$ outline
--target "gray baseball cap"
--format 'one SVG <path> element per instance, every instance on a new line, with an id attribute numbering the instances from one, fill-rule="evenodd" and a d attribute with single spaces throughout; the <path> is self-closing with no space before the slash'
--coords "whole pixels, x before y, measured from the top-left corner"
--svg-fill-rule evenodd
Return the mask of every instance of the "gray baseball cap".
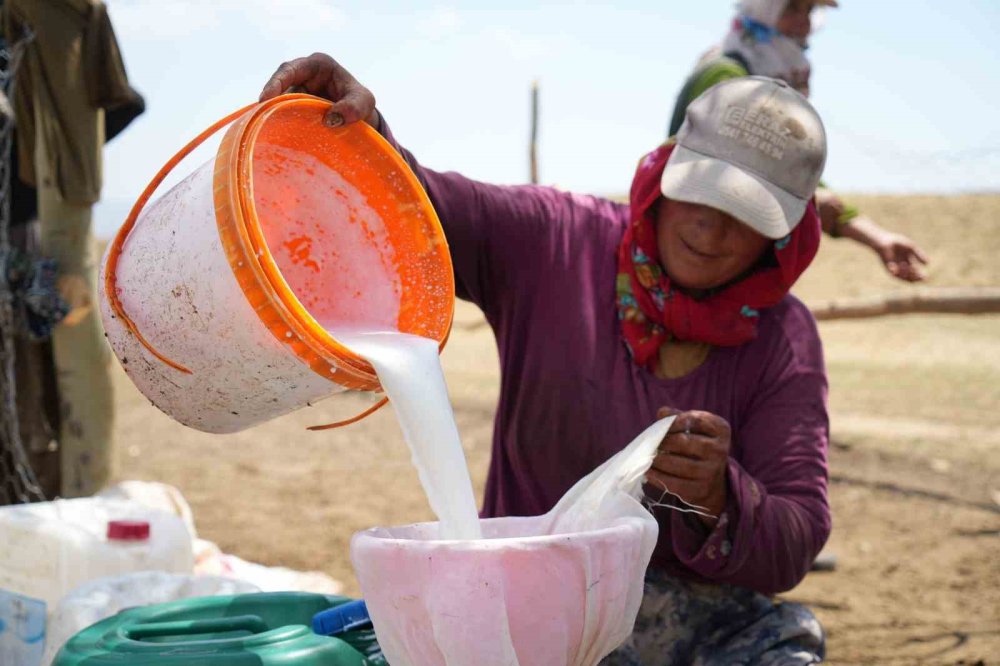
<path id="1" fill-rule="evenodd" d="M 677 143 L 665 167 L 661 182 L 661 191 L 666 198 L 709 206 L 727 213 L 769 238 L 779 239 L 789 234 L 800 221 L 821 177 L 826 159 L 826 135 L 821 119 L 806 98 L 782 81 L 765 77 L 749 76 L 722 82 L 709 89 L 690 104 L 676 139 Z"/>

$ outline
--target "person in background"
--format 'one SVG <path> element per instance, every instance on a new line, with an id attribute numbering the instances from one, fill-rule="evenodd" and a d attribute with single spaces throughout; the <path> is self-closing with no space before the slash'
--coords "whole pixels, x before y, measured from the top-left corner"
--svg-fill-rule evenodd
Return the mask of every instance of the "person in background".
<path id="1" fill-rule="evenodd" d="M 57 289 L 70 311 L 50 333 L 59 405 L 59 431 L 60 495 L 68 497 L 92 495 L 102 488 L 113 474 L 113 403 L 110 360 L 111 355 L 103 335 L 97 304 L 97 258 L 92 226 L 92 206 L 99 198 L 102 185 L 102 147 L 108 138 L 119 132 L 145 108 L 141 97 L 128 83 L 124 65 L 105 4 L 97 0 L 5 0 L 2 9 L 3 36 L 9 44 L 30 37 L 16 83 L 15 110 L 18 171 L 22 182 L 36 189 L 40 255 L 55 261 Z"/>
<path id="2" fill-rule="evenodd" d="M 643 156 L 634 175 L 628 204 L 536 186 L 498 186 L 428 169 L 398 143 L 368 90 L 328 55 L 317 54 L 282 64 L 262 90 L 262 101 L 297 87 L 334 102 L 325 119 L 331 127 L 365 120 L 400 151 L 428 193 L 445 231 L 455 269 L 457 295 L 478 305 L 496 335 L 501 365 L 501 386 L 483 516 L 544 515 L 570 487 L 618 451 L 658 417 L 677 415 L 647 476 L 646 496 L 660 527 L 633 636 L 604 664 L 665 666 L 694 663 L 818 663 L 825 652 L 823 632 L 813 613 L 799 604 L 774 602 L 772 596 L 798 585 L 828 537 L 831 523 L 827 494 L 827 381 L 818 331 L 809 310 L 788 292 L 818 251 L 822 227 L 812 199 L 825 162 L 826 138 L 820 119 L 806 99 L 781 81 L 752 76 L 720 84 L 691 104 L 677 138 Z M 698 515 L 678 511 L 674 501 L 698 508 Z M 753 134 L 740 129 L 743 121 L 753 124 Z"/>
<path id="3" fill-rule="evenodd" d="M 721 81 L 749 75 L 760 75 L 782 79 L 807 97 L 810 92 L 810 63 L 806 55 L 806 49 L 812 30 L 812 13 L 819 7 L 838 7 L 837 0 L 740 0 L 737 6 L 737 15 L 721 45 L 710 49 L 702 58 L 678 95 L 668 133 L 671 137 L 678 131 L 688 104 L 702 93 Z M 912 282 L 923 280 L 926 275 L 923 265 L 927 263 L 927 257 L 911 239 L 883 228 L 853 207 L 846 204 L 830 190 L 822 186 L 816 192 L 817 204 L 825 232 L 832 236 L 849 238 L 872 249 L 879 257 L 890 274 L 899 279 Z"/>

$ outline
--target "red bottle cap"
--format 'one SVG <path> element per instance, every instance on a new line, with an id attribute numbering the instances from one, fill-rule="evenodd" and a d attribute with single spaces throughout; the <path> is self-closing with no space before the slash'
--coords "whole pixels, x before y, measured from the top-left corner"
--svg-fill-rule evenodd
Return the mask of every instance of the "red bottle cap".
<path id="1" fill-rule="evenodd" d="M 109 521 L 107 528 L 107 540 L 130 541 L 144 541 L 149 539 L 150 533 L 150 524 L 146 521 L 113 520 L 115 521 Z"/>

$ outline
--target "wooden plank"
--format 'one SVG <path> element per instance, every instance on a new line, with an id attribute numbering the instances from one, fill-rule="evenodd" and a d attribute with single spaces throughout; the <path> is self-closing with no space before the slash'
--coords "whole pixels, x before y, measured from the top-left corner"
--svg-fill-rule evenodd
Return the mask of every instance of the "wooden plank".
<path id="1" fill-rule="evenodd" d="M 851 319 L 876 317 L 889 315 L 917 313 L 962 314 L 977 314 L 1000 313 L 1000 287 L 950 287 L 918 289 L 912 292 L 877 296 L 864 298 L 838 299 L 810 308 L 817 320 Z"/>

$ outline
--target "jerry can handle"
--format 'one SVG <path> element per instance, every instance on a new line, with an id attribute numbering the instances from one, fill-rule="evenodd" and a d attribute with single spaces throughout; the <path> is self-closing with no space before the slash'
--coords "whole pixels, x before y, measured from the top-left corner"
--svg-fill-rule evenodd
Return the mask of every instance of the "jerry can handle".
<path id="1" fill-rule="evenodd" d="M 138 640 L 176 636 L 180 637 L 203 634 L 242 631 L 257 634 L 266 632 L 270 629 L 258 615 L 244 615 L 231 617 L 211 619 L 170 621 L 142 624 L 127 628 L 123 632 L 128 639 Z"/>

